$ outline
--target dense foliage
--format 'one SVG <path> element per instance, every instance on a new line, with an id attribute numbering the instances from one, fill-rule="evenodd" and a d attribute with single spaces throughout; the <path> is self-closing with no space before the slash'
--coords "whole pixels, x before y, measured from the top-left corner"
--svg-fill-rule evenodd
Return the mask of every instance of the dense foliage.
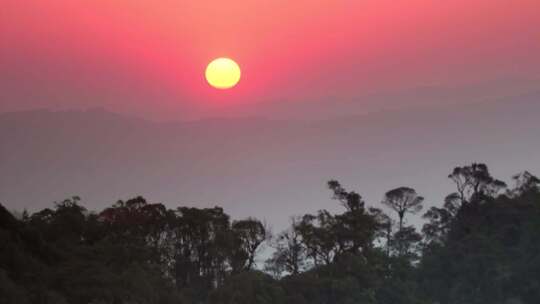
<path id="1" fill-rule="evenodd" d="M 359 194 L 345 189 L 335 180 L 327 183 L 334 199 L 343 206 L 343 212 L 335 214 L 325 210 L 292 218 L 290 227 L 272 237 L 265 225 L 255 218 L 234 221 L 219 207 L 205 209 L 182 207 L 170 210 L 161 204 L 153 204 L 140 197 L 116 203 L 98 213 L 87 211 L 76 197 L 57 203 L 54 208 L 15 216 L 0 205 L 0 303 L 13 303 L 139 303 L 278 304 L 282 303 L 313 304 L 355 303 L 378 304 L 525 304 L 540 303 L 540 180 L 527 172 L 514 176 L 515 186 L 510 187 L 490 175 L 488 168 L 483 163 L 454 168 L 449 177 L 456 186 L 456 192 L 448 195 L 441 206 L 432 207 L 423 213 L 425 223 L 420 231 L 408 223 L 408 216 L 422 212 L 424 200 L 413 188 L 401 187 L 388 191 L 378 207 L 368 207 Z M 272 254 L 264 264 L 257 262 L 262 252 Z"/>

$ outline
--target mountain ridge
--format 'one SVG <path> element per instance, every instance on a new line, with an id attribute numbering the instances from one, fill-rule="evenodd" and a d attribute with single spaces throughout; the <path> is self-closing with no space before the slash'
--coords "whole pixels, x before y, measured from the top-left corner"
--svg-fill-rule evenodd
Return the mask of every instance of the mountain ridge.
<path id="1" fill-rule="evenodd" d="M 540 158 L 531 152 L 539 149 L 540 126 L 535 115 L 540 109 L 539 94 L 532 94 L 458 107 L 413 108 L 314 121 L 279 120 L 257 117 L 242 119 L 229 118 L 169 123 L 155 122 L 102 110 L 84 111 L 0 113 L 0 171 L 5 173 L 0 177 L 0 200 L 12 209 L 40 209 L 72 195 L 79 195 L 91 205 L 100 208 L 113 201 L 140 195 L 171 205 L 224 206 L 236 217 L 259 216 L 280 227 L 288 221 L 283 215 L 306 213 L 327 207 L 331 198 L 324 185 L 328 179 L 337 178 L 345 185 L 361 193 L 371 205 L 377 205 L 383 193 L 392 187 L 406 185 L 414 187 L 427 198 L 429 204 L 437 204 L 453 187 L 446 177 L 452 167 L 475 161 L 498 164 L 493 170 L 499 178 L 506 179 L 521 170 L 540 171 Z M 306 211 L 304 201 L 310 202 Z"/>

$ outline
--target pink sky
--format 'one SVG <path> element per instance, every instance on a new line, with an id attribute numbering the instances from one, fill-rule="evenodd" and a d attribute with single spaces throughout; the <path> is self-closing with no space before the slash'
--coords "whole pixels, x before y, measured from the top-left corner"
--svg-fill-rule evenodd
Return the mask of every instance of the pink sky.
<path id="1" fill-rule="evenodd" d="M 501 79 L 535 81 L 540 79 L 540 3 L 536 0 L 457 0 L 451 1 L 391 0 L 341 1 L 336 0 L 304 1 L 272 0 L 192 1 L 180 0 L 142 1 L 122 0 L 8 0 L 3 2 L 0 17 L 0 112 L 46 107 L 54 109 L 100 107 L 157 119 L 184 119 L 219 115 L 226 113 L 245 114 L 242 110 L 264 104 L 264 115 L 272 115 L 272 105 L 299 102 L 308 106 L 312 100 L 327 100 L 312 104 L 323 111 L 337 100 L 355 101 L 353 109 L 377 109 L 365 96 L 392 91 L 406 90 L 427 86 L 459 88 L 477 83 L 501 83 Z M 239 85 L 232 90 L 218 91 L 209 87 L 204 80 L 204 68 L 212 58 L 230 56 L 242 66 L 243 77 Z M 302 107 L 291 107 L 289 111 L 302 111 Z M 409 106 L 405 100 L 401 106 Z"/>

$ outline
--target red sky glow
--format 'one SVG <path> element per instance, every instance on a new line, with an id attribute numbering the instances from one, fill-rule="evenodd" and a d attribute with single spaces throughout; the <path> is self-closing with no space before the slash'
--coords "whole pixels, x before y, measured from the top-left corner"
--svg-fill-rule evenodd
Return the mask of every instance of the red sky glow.
<path id="1" fill-rule="evenodd" d="M 0 13 L 0 112 L 37 108 L 76 108 L 101 107 L 158 119 L 183 119 L 216 116 L 227 112 L 224 108 L 233 108 L 232 113 L 243 114 L 240 109 L 263 103 L 270 116 L 273 103 L 294 102 L 308 103 L 314 99 L 329 99 L 316 105 L 331 107 L 334 100 L 358 100 L 357 108 L 377 109 L 362 97 L 370 94 L 432 85 L 450 87 L 510 79 L 539 80 L 540 62 L 540 2 L 535 0 L 474 0 L 436 1 L 418 0 L 314 1 L 256 0 L 210 1 L 164 0 L 160 1 L 100 0 L 89 1 L 57 0 L 6 0 Z M 233 90 L 221 91 L 210 88 L 204 80 L 204 68 L 214 57 L 233 57 L 242 67 L 242 80 Z"/>

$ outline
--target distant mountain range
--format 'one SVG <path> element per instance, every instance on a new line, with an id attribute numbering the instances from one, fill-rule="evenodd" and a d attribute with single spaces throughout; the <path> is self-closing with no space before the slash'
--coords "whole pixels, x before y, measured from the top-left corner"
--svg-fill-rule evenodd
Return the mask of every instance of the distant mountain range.
<path id="1" fill-rule="evenodd" d="M 447 175 L 453 167 L 475 161 L 486 162 L 496 176 L 508 181 L 512 174 L 525 170 L 540 174 L 540 92 L 478 103 L 428 106 L 312 121 L 278 120 L 262 118 L 214 119 L 173 123 L 158 123 L 100 110 L 54 112 L 41 110 L 0 114 L 0 202 L 13 209 L 50 207 L 52 203 L 73 195 L 80 195 L 85 203 L 98 209 L 119 200 L 138 195 L 170 205 L 223 206 L 235 217 L 255 216 L 265 219 L 274 227 L 281 228 L 287 223 L 289 216 L 314 211 L 321 208 L 338 209 L 325 188 L 327 179 L 336 178 L 349 188 L 362 194 L 369 204 L 377 205 L 384 192 L 394 187 L 408 185 L 425 195 L 427 204 L 439 204 L 444 196 L 453 189 Z"/>

